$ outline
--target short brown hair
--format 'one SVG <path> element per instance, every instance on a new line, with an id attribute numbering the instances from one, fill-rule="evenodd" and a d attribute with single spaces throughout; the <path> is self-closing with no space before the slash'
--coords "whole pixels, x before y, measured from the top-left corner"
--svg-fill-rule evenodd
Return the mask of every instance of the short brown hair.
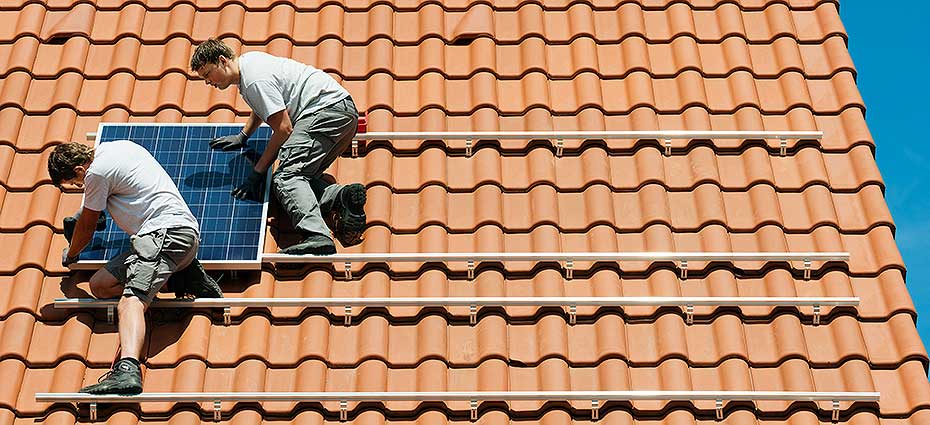
<path id="1" fill-rule="evenodd" d="M 53 184 L 60 188 L 63 181 L 76 177 L 74 167 L 83 165 L 92 160 L 94 154 L 94 150 L 88 146 L 78 143 L 72 142 L 58 145 L 52 152 L 48 159 L 48 171 Z"/>
<path id="2" fill-rule="evenodd" d="M 197 46 L 193 52 L 190 64 L 192 70 L 196 72 L 209 63 L 218 64 L 220 56 L 229 59 L 234 59 L 236 56 L 232 49 L 223 42 L 215 38 L 211 38 Z"/>

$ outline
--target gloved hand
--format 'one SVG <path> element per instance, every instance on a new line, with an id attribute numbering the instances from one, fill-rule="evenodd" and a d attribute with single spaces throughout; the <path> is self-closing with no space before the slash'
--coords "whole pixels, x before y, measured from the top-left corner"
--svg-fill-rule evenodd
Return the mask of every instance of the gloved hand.
<path id="1" fill-rule="evenodd" d="M 230 151 L 243 148 L 248 137 L 241 131 L 237 134 L 218 137 L 209 142 L 209 145 L 212 149 L 226 151 Z"/>
<path id="2" fill-rule="evenodd" d="M 77 222 L 81 216 L 81 211 L 79 211 L 73 216 L 64 218 L 63 223 L 64 235 L 67 241 L 70 242 Z M 102 231 L 106 229 L 106 211 L 101 211 L 98 217 L 95 230 L 98 231 Z"/>
<path id="3" fill-rule="evenodd" d="M 78 261 L 79 256 L 70 257 L 68 256 L 69 248 L 70 247 L 65 247 L 62 253 L 62 264 L 66 269 L 70 265 Z"/>
<path id="4" fill-rule="evenodd" d="M 264 186 L 266 178 L 264 173 L 260 173 L 254 170 L 247 177 L 244 182 L 237 187 L 232 191 L 232 195 L 238 199 L 243 200 L 248 199 L 260 202 L 263 200 L 264 192 Z"/>

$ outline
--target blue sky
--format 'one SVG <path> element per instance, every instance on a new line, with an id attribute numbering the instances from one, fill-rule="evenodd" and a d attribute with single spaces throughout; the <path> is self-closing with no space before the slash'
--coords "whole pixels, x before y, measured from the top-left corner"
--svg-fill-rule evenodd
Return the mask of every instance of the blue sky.
<path id="1" fill-rule="evenodd" d="M 849 38 L 848 45 L 858 73 L 857 83 L 866 105 L 866 119 L 876 144 L 876 158 L 886 186 L 885 196 L 896 225 L 896 239 L 907 266 L 906 282 L 918 312 L 918 328 L 926 347 L 930 347 L 930 265 L 926 259 L 930 250 L 930 176 L 930 83 L 930 51 L 926 30 L 930 16 L 930 2 L 913 0 L 889 3 L 860 0 L 841 2 L 840 13 Z"/>

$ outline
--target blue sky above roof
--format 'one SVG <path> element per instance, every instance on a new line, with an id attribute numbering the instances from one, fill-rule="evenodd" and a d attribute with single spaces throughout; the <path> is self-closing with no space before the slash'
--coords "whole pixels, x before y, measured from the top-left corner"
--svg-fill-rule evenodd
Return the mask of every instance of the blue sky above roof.
<path id="1" fill-rule="evenodd" d="M 886 186 L 885 195 L 896 225 L 896 239 L 907 268 L 906 282 L 918 312 L 918 328 L 925 346 L 930 347 L 930 264 L 927 259 L 930 248 L 930 193 L 926 184 L 930 179 L 930 74 L 930 48 L 926 31 L 930 10 L 930 3 L 922 1 L 897 2 L 891 7 L 886 3 L 862 1 L 845 1 L 840 4 L 840 13 L 849 38 L 848 46 L 858 73 L 857 82 L 867 108 L 866 119 L 876 144 L 876 158 Z"/>

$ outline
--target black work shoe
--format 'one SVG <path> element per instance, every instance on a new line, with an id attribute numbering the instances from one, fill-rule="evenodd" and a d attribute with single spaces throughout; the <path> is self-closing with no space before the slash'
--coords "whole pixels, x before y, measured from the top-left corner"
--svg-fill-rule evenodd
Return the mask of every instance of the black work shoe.
<path id="1" fill-rule="evenodd" d="M 365 204 L 367 200 L 366 188 L 361 184 L 355 183 L 344 186 L 341 190 L 337 205 L 334 206 L 331 213 L 333 215 L 332 220 L 334 224 L 333 234 L 345 248 L 357 245 L 363 241 L 362 237 L 367 224 L 367 218 L 364 209 Z"/>
<path id="2" fill-rule="evenodd" d="M 221 289 L 215 280 L 207 274 L 198 259 L 194 259 L 192 263 L 183 269 L 172 274 L 169 278 L 167 284 L 174 292 L 177 298 L 223 298 L 223 294 Z"/>
<path id="3" fill-rule="evenodd" d="M 285 248 L 280 251 L 282 254 L 295 255 L 303 255 L 307 254 L 316 255 L 331 255 L 336 253 L 336 249 L 332 240 L 328 237 L 321 235 L 311 235 L 295 245 Z"/>
<path id="4" fill-rule="evenodd" d="M 80 389 L 81 393 L 100 394 L 135 395 L 142 392 L 142 380 L 140 367 L 127 358 L 119 359 L 114 365 L 113 368 L 99 379 L 97 384 L 91 385 Z"/>

